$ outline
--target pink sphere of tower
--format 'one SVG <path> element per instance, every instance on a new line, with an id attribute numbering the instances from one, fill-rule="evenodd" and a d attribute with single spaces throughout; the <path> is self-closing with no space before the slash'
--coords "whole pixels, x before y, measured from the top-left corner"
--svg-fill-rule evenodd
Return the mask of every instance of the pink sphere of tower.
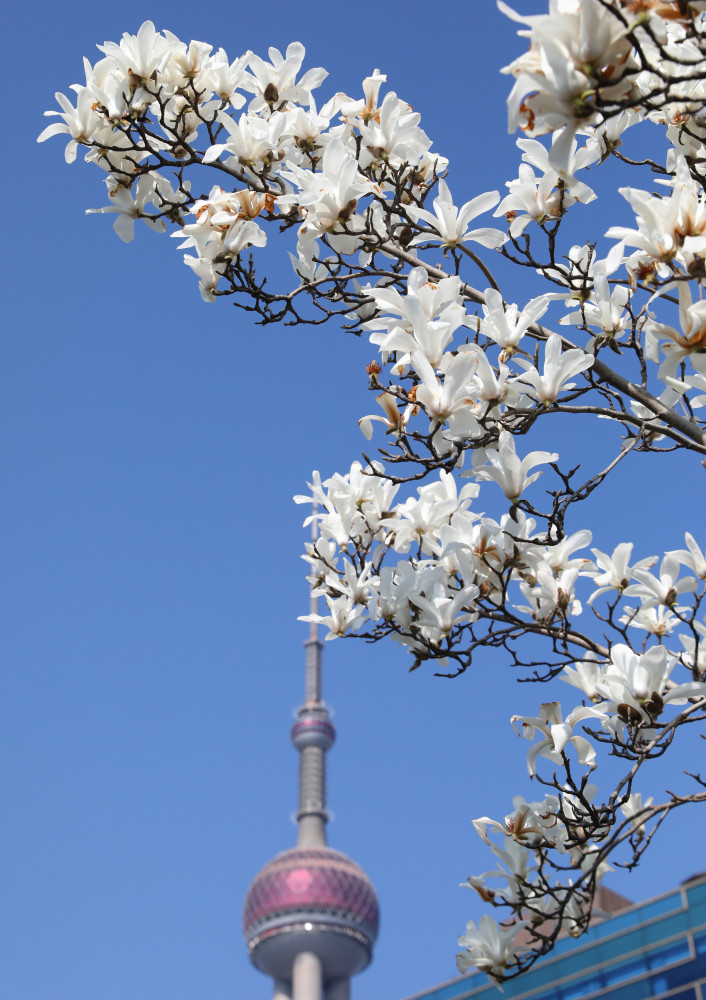
<path id="1" fill-rule="evenodd" d="M 378 903 L 372 884 L 361 868 L 344 854 L 325 846 L 291 848 L 279 854 L 260 871 L 253 881 L 246 898 L 243 917 L 244 932 L 253 964 L 267 974 L 276 978 L 289 978 L 294 957 L 302 951 L 312 952 L 321 960 L 325 979 L 347 978 L 364 968 L 370 960 L 379 922 Z"/>

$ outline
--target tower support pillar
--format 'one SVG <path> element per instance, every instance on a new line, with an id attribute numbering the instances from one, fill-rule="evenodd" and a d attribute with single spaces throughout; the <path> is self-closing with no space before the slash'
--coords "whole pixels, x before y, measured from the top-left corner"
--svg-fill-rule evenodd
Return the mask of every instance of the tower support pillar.
<path id="1" fill-rule="evenodd" d="M 323 981 L 321 960 L 312 952 L 301 952 L 294 958 L 292 973 L 292 1000 L 322 1000 L 322 991 Z"/>
<path id="2" fill-rule="evenodd" d="M 350 1000 L 350 979 L 346 978 L 330 984 L 326 989 L 325 996 L 325 1000 Z"/>
<path id="3" fill-rule="evenodd" d="M 283 980 L 275 980 L 274 987 L 273 1000 L 292 1000 L 291 987 L 289 983 Z"/>

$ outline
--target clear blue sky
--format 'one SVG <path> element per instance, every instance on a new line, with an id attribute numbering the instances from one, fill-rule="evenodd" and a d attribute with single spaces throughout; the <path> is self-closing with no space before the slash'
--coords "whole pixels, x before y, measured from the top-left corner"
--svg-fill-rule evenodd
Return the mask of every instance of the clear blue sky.
<path id="1" fill-rule="evenodd" d="M 2 879 L 0 993 L 3 1000 L 216 1000 L 269 997 L 271 983 L 250 968 L 241 936 L 240 913 L 246 889 L 259 867 L 295 840 L 296 763 L 287 731 L 303 692 L 304 584 L 302 510 L 291 503 L 313 470 L 345 470 L 364 444 L 356 419 L 373 408 L 364 371 L 375 350 L 330 328 L 261 330 L 228 304 L 204 305 L 173 241 L 144 231 L 127 247 L 113 235 L 110 218 L 82 214 L 106 202 L 101 175 L 81 162 L 65 166 L 62 138 L 36 145 L 55 92 L 81 80 L 81 56 L 97 59 L 95 44 L 136 30 L 146 17 L 180 35 L 224 45 L 231 57 L 300 39 L 308 48 L 307 66 L 325 65 L 332 74 L 321 91 L 358 93 L 362 78 L 380 66 L 396 91 L 422 113 L 422 125 L 454 166 L 450 183 L 461 201 L 515 176 L 517 155 L 504 123 L 508 81 L 497 72 L 519 49 L 511 26 L 488 0 L 415 6 L 400 2 L 227 4 L 147 3 L 49 5 L 44 0 L 6 14 L 4 204 L 5 214 L 2 424 L 4 605 L 1 727 L 3 820 L 0 829 Z M 454 975 L 455 937 L 483 907 L 458 881 L 492 866 L 469 821 L 480 814 L 505 815 L 516 792 L 532 793 L 524 777 L 525 748 L 508 729 L 512 711 L 533 712 L 549 693 L 532 687 L 509 693 L 510 673 L 496 656 L 453 683 L 408 668 L 398 650 L 345 641 L 326 645 L 325 695 L 335 709 L 340 738 L 330 757 L 331 842 L 363 864 L 381 896 L 382 929 L 373 966 L 354 985 L 359 1000 L 396 1000 Z M 701 529 L 701 470 L 636 460 L 591 509 L 594 544 L 607 550 L 625 535 L 648 555 L 661 533 L 666 547 L 681 547 L 684 528 Z M 632 880 L 617 874 L 608 884 L 637 900 L 655 894 L 702 867 L 698 818 L 684 816 Z M 581 210 L 591 236 L 616 221 L 610 205 Z M 538 291 L 519 282 L 519 302 Z"/>

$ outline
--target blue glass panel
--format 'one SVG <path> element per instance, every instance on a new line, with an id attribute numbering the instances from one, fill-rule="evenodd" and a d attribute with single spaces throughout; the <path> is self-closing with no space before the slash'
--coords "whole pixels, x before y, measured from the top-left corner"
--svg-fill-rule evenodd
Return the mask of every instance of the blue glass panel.
<path id="1" fill-rule="evenodd" d="M 585 963 L 584 956 L 576 956 L 576 961 L 569 964 L 563 963 L 541 963 L 520 979 L 524 984 L 524 991 L 534 990 L 544 986 L 551 986 L 559 979 L 574 972 L 578 972 Z"/>
<path id="2" fill-rule="evenodd" d="M 706 902 L 706 880 L 687 887 L 686 890 L 689 903 L 690 906 L 697 904 L 700 902 Z"/>
<path id="3" fill-rule="evenodd" d="M 650 982 L 646 978 L 627 985 L 619 985 L 604 994 L 618 1000 L 641 1000 L 654 995 L 651 988 Z"/>
<path id="4" fill-rule="evenodd" d="M 649 945 L 654 944 L 658 944 L 666 938 L 673 937 L 686 933 L 689 929 L 689 923 L 688 914 L 685 910 L 685 912 L 670 916 L 649 926 L 640 929 L 640 936 L 644 944 Z"/>
<path id="5" fill-rule="evenodd" d="M 651 977 L 655 993 L 665 991 L 695 981 L 698 977 L 697 961 L 690 961 L 671 969 L 662 971 Z"/>
<path id="6" fill-rule="evenodd" d="M 590 944 L 591 940 L 590 935 L 590 930 L 587 935 L 578 940 L 568 937 L 562 939 L 557 942 L 554 949 L 553 954 L 558 957 L 568 952 L 572 952 L 578 947 Z"/>
<path id="7" fill-rule="evenodd" d="M 491 997 L 493 993 L 497 992 L 495 987 L 488 983 L 484 976 L 474 975 L 466 980 L 455 981 L 438 988 L 425 995 L 430 1000 L 454 1000 L 454 998 L 461 997 L 465 995 L 474 988 L 483 987 L 478 993 L 474 993 L 474 1000 L 476 997 L 480 1000 L 482 998 Z"/>
<path id="8" fill-rule="evenodd" d="M 690 923 L 692 927 L 702 925 L 706 920 L 706 900 L 696 900 L 690 906 L 689 911 Z"/>
<path id="9" fill-rule="evenodd" d="M 648 953 L 645 957 L 645 963 L 649 969 L 656 969 L 679 960 L 690 960 L 692 956 L 690 946 L 689 939 L 685 937 L 678 940 L 667 946 Z"/>
<path id="10" fill-rule="evenodd" d="M 679 891 L 637 907 L 625 913 L 613 917 L 594 928 L 594 932 L 599 936 L 604 936 L 642 924 L 663 914 L 682 909 L 682 903 Z"/>
<path id="11" fill-rule="evenodd" d="M 613 940 L 602 942 L 595 952 L 594 957 L 594 962 L 606 962 L 620 958 L 628 952 L 636 950 L 640 948 L 642 943 L 640 939 L 640 935 L 635 933 L 631 933 Z"/>
<path id="12" fill-rule="evenodd" d="M 602 971 L 603 977 L 607 986 L 611 986 L 615 984 L 640 975 L 645 973 L 645 965 L 644 956 L 639 956 L 626 962 L 618 963 Z"/>
<path id="13" fill-rule="evenodd" d="M 576 1000 L 603 988 L 603 984 L 600 974 L 587 978 L 582 977 L 571 983 L 566 984 L 560 987 L 557 991 L 561 1000 Z"/>

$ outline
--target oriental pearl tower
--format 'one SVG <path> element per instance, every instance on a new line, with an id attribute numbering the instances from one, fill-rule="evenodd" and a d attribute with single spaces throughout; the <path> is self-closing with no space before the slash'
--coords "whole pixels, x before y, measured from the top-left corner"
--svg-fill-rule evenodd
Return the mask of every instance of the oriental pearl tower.
<path id="1" fill-rule="evenodd" d="M 291 734 L 294 745 L 300 755 L 297 846 L 283 851 L 261 869 L 250 886 L 244 906 L 243 926 L 252 964 L 274 980 L 274 1000 L 350 1000 L 350 978 L 369 964 L 380 918 L 374 888 L 363 870 L 344 854 L 326 846 L 326 754 L 335 741 L 335 730 L 321 692 L 321 669 L 322 647 L 316 623 L 311 622 L 306 647 L 306 676 L 305 701 L 298 710 Z M 317 599 L 311 595 L 311 613 L 317 614 Z"/>

